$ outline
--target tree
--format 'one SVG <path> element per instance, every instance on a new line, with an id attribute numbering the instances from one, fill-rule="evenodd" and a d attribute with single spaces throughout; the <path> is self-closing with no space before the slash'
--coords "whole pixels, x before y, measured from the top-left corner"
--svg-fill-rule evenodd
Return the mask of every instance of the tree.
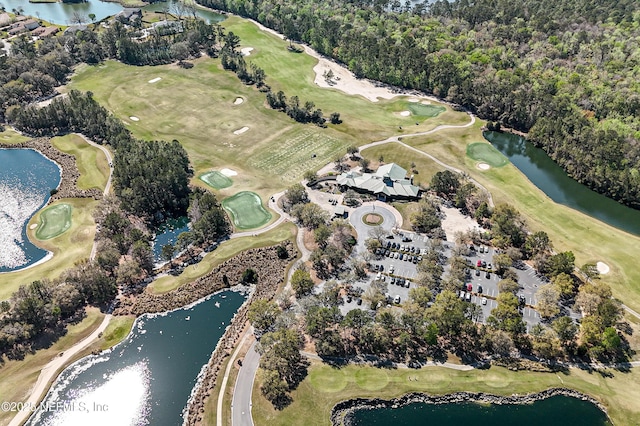
<path id="1" fill-rule="evenodd" d="M 313 280 L 311 278 L 309 272 L 303 269 L 297 269 L 293 274 L 291 280 L 291 284 L 297 298 L 310 294 L 314 286 Z"/>
<path id="2" fill-rule="evenodd" d="M 346 151 L 347 153 L 348 154 L 353 157 L 353 156 L 359 152 L 359 148 L 358 147 L 354 145 L 349 145 L 351 146 L 348 146 Z"/>
<path id="3" fill-rule="evenodd" d="M 256 272 L 251 268 L 247 268 L 243 273 L 241 279 L 242 283 L 253 284 L 257 283 L 258 281 L 258 276 Z"/>
<path id="4" fill-rule="evenodd" d="M 513 264 L 511 257 L 505 253 L 501 253 L 493 256 L 493 263 L 496 269 L 496 273 L 499 275 L 503 275 Z"/>
<path id="5" fill-rule="evenodd" d="M 560 311 L 558 304 L 559 300 L 559 293 L 554 285 L 548 284 L 540 287 L 536 293 L 537 304 L 536 305 L 536 309 L 543 319 L 548 319 L 557 315 Z"/>
<path id="6" fill-rule="evenodd" d="M 365 246 L 369 252 L 375 252 L 375 250 L 380 248 L 382 246 L 379 240 L 374 238 L 369 238 L 365 240 Z"/>
<path id="7" fill-rule="evenodd" d="M 161 249 L 161 256 L 164 260 L 168 262 L 172 262 L 173 257 L 176 251 L 176 247 L 172 244 L 170 243 L 166 243 L 168 244 L 163 245 Z"/>
<path id="8" fill-rule="evenodd" d="M 303 185 L 299 183 L 296 183 L 289 187 L 285 192 L 285 196 L 288 202 L 289 207 L 299 204 L 307 203 L 309 201 L 307 192 Z"/>
<path id="9" fill-rule="evenodd" d="M 533 350 L 541 357 L 547 359 L 555 358 L 561 355 L 562 351 L 560 341 L 553 329 L 545 327 L 541 324 L 537 324 L 532 327 L 531 333 Z"/>
<path id="10" fill-rule="evenodd" d="M 359 161 L 359 165 L 361 166 L 363 172 L 364 172 L 368 171 L 370 163 L 370 162 L 371 161 L 366 158 L 362 157 Z"/>
<path id="11" fill-rule="evenodd" d="M 457 192 L 460 186 L 460 180 L 458 175 L 448 170 L 440 171 L 435 173 L 431 180 L 430 187 L 431 190 L 446 197 L 450 197 Z"/>
<path id="12" fill-rule="evenodd" d="M 280 312 L 280 311 L 276 304 L 265 299 L 256 299 L 250 306 L 248 310 L 248 319 L 259 334 L 265 333 L 267 331 L 275 324 L 276 319 Z"/>
<path id="13" fill-rule="evenodd" d="M 433 292 L 429 288 L 425 287 L 415 287 L 410 289 L 409 294 L 410 299 L 417 303 L 421 308 L 426 309 L 429 307 L 429 303 L 433 300 Z"/>
<path id="14" fill-rule="evenodd" d="M 523 249 L 526 254 L 528 258 L 532 258 L 542 253 L 546 253 L 550 252 L 553 248 L 552 244 L 549 237 L 547 233 L 543 231 L 538 231 L 534 233 L 527 236 L 524 244 Z"/>
<path id="15" fill-rule="evenodd" d="M 494 245 L 503 248 L 510 246 L 519 247 L 523 245 L 526 237 L 526 225 L 524 220 L 513 206 L 506 204 L 500 204 L 495 208 L 491 217 L 491 221 Z"/>
<path id="16" fill-rule="evenodd" d="M 567 251 L 550 256 L 542 272 L 547 274 L 551 277 L 554 277 L 560 273 L 571 274 L 575 268 L 575 256 L 571 251 Z"/>
<path id="17" fill-rule="evenodd" d="M 519 305 L 519 302 L 517 298 L 513 293 L 508 292 L 504 292 L 499 294 L 497 298 L 498 306 L 492 310 L 490 315 L 487 320 L 487 324 L 495 328 L 508 332 L 513 336 L 522 334 L 526 331 L 526 327 L 523 321 L 522 316 L 518 309 Z"/>
<path id="18" fill-rule="evenodd" d="M 438 214 L 439 212 L 435 204 L 430 200 L 424 199 L 418 203 L 418 208 L 416 212 L 412 214 L 411 219 L 412 228 L 418 232 L 425 233 L 441 226 L 441 221 Z"/>
<path id="19" fill-rule="evenodd" d="M 578 328 L 571 318 L 566 316 L 561 316 L 552 322 L 552 327 L 556 333 L 561 343 L 564 347 L 568 347 L 572 346 L 575 342 L 576 337 Z"/>
<path id="20" fill-rule="evenodd" d="M 571 297 L 575 292 L 575 283 L 573 278 L 571 275 L 564 273 L 560 273 L 551 279 L 551 282 L 559 293 L 560 297 L 565 298 Z"/>
<path id="21" fill-rule="evenodd" d="M 330 123 L 336 125 L 343 123 L 340 117 L 340 113 L 336 112 L 332 112 L 330 116 Z"/>
<path id="22" fill-rule="evenodd" d="M 119 265 L 117 269 L 117 283 L 121 285 L 127 285 L 129 286 L 135 283 L 140 276 L 142 272 L 141 268 L 137 261 L 132 259 L 124 262 Z"/>
<path id="23" fill-rule="evenodd" d="M 597 265 L 593 263 L 585 263 L 581 268 L 580 266 L 580 271 L 587 280 L 599 279 L 600 275 L 597 268 Z"/>
<path id="24" fill-rule="evenodd" d="M 520 287 L 517 282 L 514 281 L 510 279 L 503 279 L 498 282 L 497 286 L 500 293 L 510 293 L 515 295 L 518 291 L 519 291 Z"/>
<path id="25" fill-rule="evenodd" d="M 295 205 L 291 212 L 292 215 L 304 226 L 309 229 L 314 229 L 327 222 L 328 222 L 329 216 L 327 212 L 318 205 L 314 203 L 308 203 L 302 204 Z"/>
<path id="26" fill-rule="evenodd" d="M 312 170 L 309 170 L 305 172 L 303 176 L 304 179 L 307 180 L 309 186 L 315 184 L 318 178 L 317 174 L 316 172 Z"/>
<path id="27" fill-rule="evenodd" d="M 289 386 L 286 381 L 280 378 L 280 376 L 277 371 L 271 370 L 265 370 L 262 379 L 262 384 L 260 387 L 261 392 L 265 398 L 271 402 L 276 408 L 281 409 L 290 403 L 291 399 L 288 394 Z"/>
<path id="28" fill-rule="evenodd" d="M 313 232 L 314 234 L 314 238 L 316 242 L 321 248 L 325 248 L 332 233 L 331 229 L 324 224 L 320 224 Z"/>
<path id="29" fill-rule="evenodd" d="M 435 323 L 440 331 L 447 335 L 451 335 L 456 334 L 467 320 L 465 316 L 466 304 L 455 293 L 445 290 L 436 296 L 435 300 L 432 306 L 426 310 L 425 315 Z"/>

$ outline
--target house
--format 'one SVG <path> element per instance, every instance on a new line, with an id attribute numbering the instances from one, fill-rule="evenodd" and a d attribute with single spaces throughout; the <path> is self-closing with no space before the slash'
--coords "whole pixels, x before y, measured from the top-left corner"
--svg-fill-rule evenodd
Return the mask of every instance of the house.
<path id="1" fill-rule="evenodd" d="M 59 28 L 55 26 L 50 26 L 48 27 L 40 27 L 32 31 L 32 35 L 37 36 L 41 39 L 43 39 L 51 36 L 59 32 Z"/>
<path id="2" fill-rule="evenodd" d="M 335 219 L 336 218 L 346 218 L 346 211 L 344 206 L 342 205 L 336 205 L 333 211 Z"/>
<path id="3" fill-rule="evenodd" d="M 137 8 L 124 8 L 122 11 L 115 15 L 115 18 L 124 24 L 131 24 L 138 20 L 142 18 L 142 13 L 141 9 Z"/>
<path id="4" fill-rule="evenodd" d="M 413 177 L 407 178 L 407 171 L 393 162 L 379 167 L 375 173 L 363 173 L 351 171 L 340 174 L 336 179 L 336 183 L 344 189 L 348 188 L 360 192 L 374 194 L 379 199 L 384 201 L 394 199 L 417 199 L 420 195 L 420 188 L 413 184 Z"/>
<path id="5" fill-rule="evenodd" d="M 0 27 L 3 27 L 10 24 L 11 20 L 11 18 L 8 13 L 0 13 Z"/>
<path id="6" fill-rule="evenodd" d="M 36 29 L 40 26 L 39 22 L 33 19 L 27 19 L 29 20 L 24 20 L 17 22 L 13 24 L 8 32 L 10 36 L 29 31 Z"/>
<path id="7" fill-rule="evenodd" d="M 83 24 L 79 25 L 73 25 L 68 27 L 64 30 L 63 34 L 74 34 L 79 31 L 86 31 L 88 30 L 88 26 Z"/>

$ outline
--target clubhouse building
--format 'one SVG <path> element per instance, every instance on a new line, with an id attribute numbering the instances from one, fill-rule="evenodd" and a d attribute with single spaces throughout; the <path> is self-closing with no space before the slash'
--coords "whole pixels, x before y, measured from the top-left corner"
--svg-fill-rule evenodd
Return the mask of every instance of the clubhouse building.
<path id="1" fill-rule="evenodd" d="M 384 201 L 396 199 L 406 199 L 411 200 L 419 198 L 420 194 L 420 187 L 413 185 L 413 177 L 407 178 L 407 171 L 393 162 L 379 167 L 375 173 L 363 173 L 351 171 L 340 174 L 336 179 L 336 183 L 344 189 L 352 189 L 358 192 L 365 193 L 370 193 L 374 195 L 379 199 Z"/>

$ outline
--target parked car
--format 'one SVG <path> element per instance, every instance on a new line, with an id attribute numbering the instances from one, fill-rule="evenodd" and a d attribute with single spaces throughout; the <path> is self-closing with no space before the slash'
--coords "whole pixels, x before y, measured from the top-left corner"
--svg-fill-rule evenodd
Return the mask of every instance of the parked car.
<path id="1" fill-rule="evenodd" d="M 358 305 L 362 305 L 362 300 L 363 299 L 359 298 L 356 300 L 356 304 Z"/>
<path id="2" fill-rule="evenodd" d="M 482 260 L 478 259 L 476 265 L 477 267 L 481 267 L 482 265 Z"/>
<path id="3" fill-rule="evenodd" d="M 480 284 L 477 289 L 477 292 L 480 294 L 484 293 L 483 292 L 483 288 Z"/>
<path id="4" fill-rule="evenodd" d="M 466 288 L 467 286 L 467 291 L 470 292 L 472 292 L 473 287 L 471 283 L 467 283 Z"/>
<path id="5" fill-rule="evenodd" d="M 389 273 L 393 273 L 394 271 L 394 267 L 392 264 L 389 268 Z"/>
<path id="6" fill-rule="evenodd" d="M 398 295 L 396 295 L 394 299 L 394 303 L 397 304 L 399 304 L 401 300 L 400 296 Z"/>
<path id="7" fill-rule="evenodd" d="M 465 295 L 465 291 L 464 290 L 460 290 L 460 291 L 459 295 L 460 299 L 464 299 Z"/>
<path id="8" fill-rule="evenodd" d="M 347 303 L 351 303 L 352 301 L 352 297 L 351 295 L 347 295 L 346 299 Z"/>
<path id="9" fill-rule="evenodd" d="M 471 294 L 472 293 L 468 292 L 465 295 L 465 299 L 466 301 L 470 301 L 471 299 Z"/>
<path id="10" fill-rule="evenodd" d="M 482 297 L 481 301 L 482 305 L 486 305 L 487 303 L 487 299 L 486 297 Z"/>
<path id="11" fill-rule="evenodd" d="M 488 270 L 485 275 L 485 276 L 488 280 L 489 278 L 490 280 L 491 274 Z"/>
<path id="12" fill-rule="evenodd" d="M 384 271 L 384 265 L 382 264 L 379 265 L 379 270 L 382 271 Z"/>
<path id="13" fill-rule="evenodd" d="M 405 288 L 410 288 L 411 281 L 410 280 L 406 280 L 405 284 Z"/>
<path id="14" fill-rule="evenodd" d="M 480 270 L 478 269 L 475 270 L 475 275 L 478 276 L 480 276 Z"/>
<path id="15" fill-rule="evenodd" d="M 481 264 L 483 268 L 486 268 L 487 264 L 487 263 L 486 261 L 482 261 Z"/>

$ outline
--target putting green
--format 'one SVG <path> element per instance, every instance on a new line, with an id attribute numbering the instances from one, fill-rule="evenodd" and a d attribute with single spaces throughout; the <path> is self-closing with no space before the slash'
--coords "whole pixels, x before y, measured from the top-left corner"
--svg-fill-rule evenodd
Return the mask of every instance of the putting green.
<path id="1" fill-rule="evenodd" d="M 199 179 L 206 183 L 208 185 L 215 189 L 222 189 L 232 186 L 233 182 L 230 178 L 218 171 L 210 171 L 199 176 Z"/>
<path id="2" fill-rule="evenodd" d="M 248 191 L 243 191 L 223 200 L 222 205 L 231 215 L 235 227 L 239 229 L 250 229 L 260 227 L 266 223 L 271 219 L 271 215 L 262 205 L 261 199 L 256 193 Z"/>
<path id="3" fill-rule="evenodd" d="M 467 156 L 475 160 L 484 162 L 493 167 L 501 167 L 509 163 L 507 158 L 490 144 L 483 142 L 478 142 L 467 145 Z"/>
<path id="4" fill-rule="evenodd" d="M 426 117 L 430 118 L 437 117 L 441 113 L 446 111 L 446 108 L 442 106 L 436 105 L 425 104 L 412 102 L 407 102 L 407 109 L 415 116 Z"/>
<path id="5" fill-rule="evenodd" d="M 61 235 L 71 227 L 71 220 L 72 206 L 69 204 L 56 204 L 47 208 L 40 213 L 40 222 L 38 227 L 35 232 L 35 236 L 40 240 L 47 240 Z"/>

